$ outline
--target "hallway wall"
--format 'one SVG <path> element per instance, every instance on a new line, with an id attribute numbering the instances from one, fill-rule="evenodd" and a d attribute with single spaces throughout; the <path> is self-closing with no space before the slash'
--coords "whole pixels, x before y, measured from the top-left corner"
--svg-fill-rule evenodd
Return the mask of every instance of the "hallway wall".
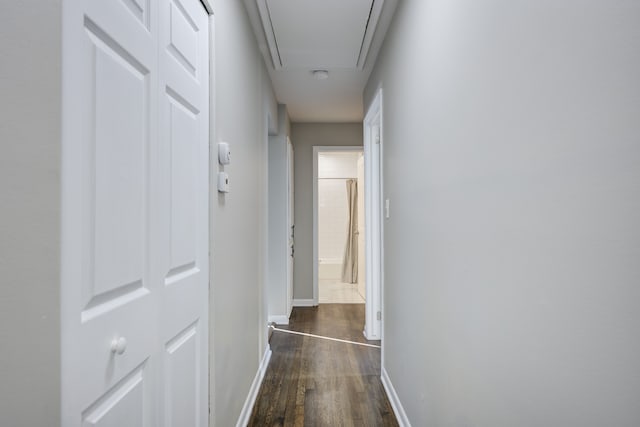
<path id="1" fill-rule="evenodd" d="M 2 197 L 0 216 L 0 339 L 2 346 L 0 357 L 0 426 L 59 426 L 60 414 L 60 263 L 61 249 L 60 228 L 61 188 L 60 175 L 61 171 L 62 39 L 61 0 L 46 1 L 3 2 L 0 15 L 0 55 L 2 63 L 0 67 L 0 139 L 2 150 L 0 157 L 0 193 Z"/>
<path id="2" fill-rule="evenodd" d="M 384 221 L 385 259 L 384 366 L 413 426 L 623 426 L 640 425 L 640 364 L 640 225 L 640 24 L 640 2 L 623 0 L 595 1 L 406 0 L 399 3 L 393 23 L 364 95 L 367 106 L 380 85 L 384 90 L 384 197 L 390 199 L 390 219 Z"/>
<path id="3" fill-rule="evenodd" d="M 312 300 L 313 294 L 313 146 L 362 146 L 362 123 L 292 123 L 291 127 L 292 137 L 291 137 L 295 152 L 294 167 L 295 183 L 294 195 L 295 199 L 295 250 L 294 273 L 294 305 L 296 300 Z"/>
<path id="4" fill-rule="evenodd" d="M 212 426 L 231 426 L 236 424 L 267 346 L 267 302 L 266 295 L 268 210 L 267 205 L 268 192 L 267 159 L 268 131 L 277 132 L 277 105 L 268 76 L 242 1 L 217 1 L 215 5 L 215 64 L 216 96 L 214 129 L 215 135 L 211 152 L 211 204 L 212 231 L 211 250 L 211 310 L 212 328 L 210 361 L 212 380 Z M 230 177 L 230 193 L 223 195 L 217 192 L 217 172 L 221 167 L 218 163 L 216 145 L 218 141 L 228 141 L 233 155 L 231 163 L 223 167 Z"/>

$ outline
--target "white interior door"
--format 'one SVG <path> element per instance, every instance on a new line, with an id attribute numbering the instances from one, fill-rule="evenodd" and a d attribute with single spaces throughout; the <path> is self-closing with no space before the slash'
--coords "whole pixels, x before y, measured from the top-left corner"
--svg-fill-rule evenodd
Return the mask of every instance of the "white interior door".
<path id="1" fill-rule="evenodd" d="M 163 381 L 163 395 L 160 401 L 166 426 L 207 426 L 208 408 L 208 227 L 208 176 L 209 93 L 208 16 L 198 0 L 163 0 L 160 9 L 159 102 L 159 158 L 161 185 L 159 191 L 161 207 L 156 216 L 159 242 L 158 267 L 161 276 L 160 333 L 163 370 L 159 376 Z"/>
<path id="2" fill-rule="evenodd" d="M 207 425 L 208 184 L 208 25 L 206 13 L 197 0 L 123 0 L 119 2 L 67 0 L 64 11 L 63 175 L 62 344 L 62 421 L 64 426 L 134 426 Z"/>
<path id="3" fill-rule="evenodd" d="M 295 233 L 294 210 L 294 153 L 293 146 L 290 140 L 287 137 L 287 183 L 288 187 L 287 200 L 288 205 L 287 224 L 287 229 L 289 234 L 288 239 L 288 255 L 287 278 L 287 315 L 290 315 L 292 309 L 293 293 L 294 253 L 295 255 Z"/>

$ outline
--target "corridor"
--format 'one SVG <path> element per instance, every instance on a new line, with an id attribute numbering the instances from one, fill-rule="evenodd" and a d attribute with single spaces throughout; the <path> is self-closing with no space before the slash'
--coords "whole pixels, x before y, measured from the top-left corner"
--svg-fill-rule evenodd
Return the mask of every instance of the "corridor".
<path id="1" fill-rule="evenodd" d="M 293 425 L 298 426 L 398 426 L 380 380 L 380 349 L 372 347 L 286 333 L 275 329 L 271 338 L 272 357 L 255 404 L 249 426 Z M 364 313 L 364 304 L 322 304 L 317 307 L 294 307 L 289 326 L 277 328 L 368 344 L 379 345 L 379 341 L 365 341 L 362 332 Z"/>
<path id="2" fill-rule="evenodd" d="M 0 427 L 228 427 L 265 426 L 640 427 L 640 0 L 237 0 L 55 0 L 28 3 L 4 0 L 0 9 L 1 68 L 0 243 Z M 344 221 L 328 224 L 338 244 L 325 254 L 318 240 L 322 179 L 334 179 L 341 192 L 325 212 L 347 209 Z M 363 152 L 364 172 L 321 174 L 319 152 Z M 342 280 L 344 253 L 364 261 L 363 290 L 352 285 L 356 262 L 348 263 L 352 279 Z M 363 209 L 352 203 L 346 183 L 362 176 Z M 324 299 L 328 287 L 341 298 Z M 323 279 L 322 265 L 336 273 Z M 365 347 L 364 337 L 382 340 Z M 296 331 L 337 339 L 295 335 Z"/>

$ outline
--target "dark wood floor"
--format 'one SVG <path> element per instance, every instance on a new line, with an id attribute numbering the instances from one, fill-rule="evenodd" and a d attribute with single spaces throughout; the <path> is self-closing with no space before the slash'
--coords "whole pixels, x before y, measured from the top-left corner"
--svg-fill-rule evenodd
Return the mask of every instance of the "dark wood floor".
<path id="1" fill-rule="evenodd" d="M 398 426 L 397 422 L 380 380 L 380 349 L 284 333 L 275 331 L 271 338 L 272 356 L 248 426 Z M 363 336 L 364 304 L 324 304 L 313 308 L 294 308 L 289 326 L 280 328 L 365 343 L 380 344 L 375 341 L 366 341 Z"/>

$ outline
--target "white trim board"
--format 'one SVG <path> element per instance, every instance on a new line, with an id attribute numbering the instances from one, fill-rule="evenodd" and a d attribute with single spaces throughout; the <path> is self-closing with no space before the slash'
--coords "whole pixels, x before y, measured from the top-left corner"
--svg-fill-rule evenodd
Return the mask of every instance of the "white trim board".
<path id="1" fill-rule="evenodd" d="M 319 304 L 315 303 L 314 299 L 294 299 L 293 302 L 293 307 L 311 307 L 316 306 Z"/>
<path id="2" fill-rule="evenodd" d="M 237 422 L 236 427 L 244 427 L 248 425 L 253 408 L 267 369 L 272 353 L 270 347 L 267 347 L 255 377 L 253 381 L 247 397 Z"/>
<path id="3" fill-rule="evenodd" d="M 405 411 L 393 386 L 387 372 L 383 366 L 381 373 L 381 381 L 385 390 L 392 407 L 397 420 L 400 427 L 411 427 L 411 425 Z"/>
<path id="4" fill-rule="evenodd" d="M 200 1 L 207 12 L 210 16 L 214 14 L 213 1 L 214 0 L 200 0 Z"/>
<path id="5" fill-rule="evenodd" d="M 363 123 L 363 137 L 365 169 L 364 195 L 365 215 L 365 277 L 366 299 L 364 336 L 370 340 L 383 340 L 383 288 L 384 266 L 383 243 L 383 201 L 382 152 L 383 148 L 382 107 L 382 88 L 377 93 L 367 110 Z M 381 358 L 384 362 L 384 353 Z"/>
<path id="6" fill-rule="evenodd" d="M 269 315 L 268 318 L 268 322 L 270 323 L 274 323 L 278 325 L 288 325 L 289 323 L 289 316 L 283 315 Z"/>

